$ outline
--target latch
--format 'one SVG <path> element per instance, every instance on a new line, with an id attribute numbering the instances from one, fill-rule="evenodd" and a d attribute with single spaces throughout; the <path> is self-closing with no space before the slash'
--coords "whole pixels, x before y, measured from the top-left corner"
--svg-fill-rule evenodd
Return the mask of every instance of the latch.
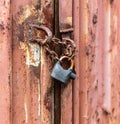
<path id="1" fill-rule="evenodd" d="M 57 60 L 57 61 L 52 71 L 52 72 L 51 76 L 56 79 L 58 80 L 61 79 L 57 77 L 61 77 L 62 78 L 61 82 L 65 83 L 72 77 L 72 79 L 75 79 L 76 75 L 75 77 L 75 74 L 73 74 L 72 69 L 73 68 L 65 70 L 61 65 L 60 62 L 63 60 L 61 59 L 67 58 L 68 60 L 68 61 L 72 62 L 75 55 L 75 51 L 76 47 L 75 43 L 72 39 L 68 38 L 64 38 L 60 39 L 54 36 L 53 35 L 50 29 L 47 27 L 43 25 L 35 24 L 29 24 L 29 32 L 30 32 L 32 37 L 28 38 L 29 42 L 37 42 L 40 46 L 45 48 L 47 53 L 49 54 L 50 58 L 55 59 L 53 60 Z M 45 33 L 46 34 L 44 39 L 39 36 L 37 36 L 33 35 L 34 30 L 36 30 L 37 29 L 39 31 L 44 31 Z M 52 46 L 54 43 L 54 47 L 55 46 L 60 44 L 62 48 L 62 53 L 60 57 L 60 59 L 57 52 L 57 50 L 56 52 Z M 57 71 L 57 75 L 59 75 L 59 76 L 55 76 L 55 74 Z M 70 75 L 74 75 L 74 76 L 70 76 Z M 63 74 L 64 76 L 64 77 L 62 76 Z M 59 65 L 59 69 L 58 67 Z"/>

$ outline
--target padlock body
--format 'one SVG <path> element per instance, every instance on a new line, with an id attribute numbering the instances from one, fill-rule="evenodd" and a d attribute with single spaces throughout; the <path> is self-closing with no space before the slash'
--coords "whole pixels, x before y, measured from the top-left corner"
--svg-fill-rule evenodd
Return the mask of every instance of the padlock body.
<path id="1" fill-rule="evenodd" d="M 59 61 L 58 60 L 54 67 L 52 71 L 51 76 L 52 77 L 64 83 L 67 83 L 70 78 L 72 71 L 73 70 L 69 69 L 65 70 L 61 65 Z"/>

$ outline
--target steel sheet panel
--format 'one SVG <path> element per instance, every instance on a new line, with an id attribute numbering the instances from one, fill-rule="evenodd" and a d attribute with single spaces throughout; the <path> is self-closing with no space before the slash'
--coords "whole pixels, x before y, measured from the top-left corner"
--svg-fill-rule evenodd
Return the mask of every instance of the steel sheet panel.
<path id="1" fill-rule="evenodd" d="M 12 67 L 11 62 L 11 38 L 11 23 L 10 4 L 10 0 L 5 0 L 7 1 L 0 0 L 0 31 L 0 102 L 0 123 L 3 124 L 10 124 L 11 122 L 11 112 L 10 114 L 11 108 L 11 71 Z"/>
<path id="2" fill-rule="evenodd" d="M 119 29 L 120 24 L 119 21 L 120 13 L 119 9 L 120 3 L 118 0 L 114 0 L 110 1 L 106 0 L 97 1 L 91 0 L 79 0 L 81 1 L 74 0 L 74 14 L 74 29 L 75 31 L 74 38 L 77 42 L 76 43 L 78 47 L 79 51 L 79 59 L 77 56 L 76 60 L 78 67 L 76 68 L 76 72 L 78 72 L 80 77 L 77 83 L 79 83 L 79 100 L 75 102 L 80 104 L 77 106 L 79 109 L 79 118 L 76 117 L 76 104 L 74 104 L 74 123 L 76 124 L 80 123 L 84 124 L 88 123 L 93 124 L 119 124 L 119 118 L 120 114 L 119 107 L 119 88 L 120 90 L 119 83 L 119 71 L 120 73 L 119 66 L 119 31 L 120 27 Z M 78 87 L 77 85 L 75 85 L 74 89 L 74 103 L 76 97 L 77 91 L 75 91 Z M 79 35 L 79 41 L 76 40 Z M 78 22 L 79 20 L 79 26 L 78 24 L 77 20 Z"/>

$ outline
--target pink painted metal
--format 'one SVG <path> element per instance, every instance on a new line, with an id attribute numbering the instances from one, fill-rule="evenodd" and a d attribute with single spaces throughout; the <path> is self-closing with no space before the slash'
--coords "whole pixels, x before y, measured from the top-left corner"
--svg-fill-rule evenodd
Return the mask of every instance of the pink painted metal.
<path id="1" fill-rule="evenodd" d="M 73 107 L 73 103 L 72 98 L 73 94 L 72 89 L 73 91 L 73 86 L 72 81 L 69 81 L 67 85 L 61 85 L 61 123 L 64 124 L 72 124 L 73 120 L 73 112 L 72 114 Z M 60 3 L 59 8 L 59 20 L 60 30 L 62 30 L 71 29 L 73 26 L 72 10 L 72 0 L 59 0 Z M 63 36 L 61 37 L 68 37 L 70 38 L 72 34 L 69 32 L 67 33 L 60 34 Z M 66 5 L 67 7 L 69 9 L 66 9 Z"/>
<path id="2" fill-rule="evenodd" d="M 30 23 L 38 23 L 41 21 L 47 26 L 51 29 L 52 25 L 52 13 L 51 8 L 52 4 L 51 1 L 46 2 L 42 1 L 41 2 L 41 7 L 43 11 L 42 11 L 40 15 L 40 2 L 36 0 L 36 1 L 29 0 L 25 1 L 16 1 L 12 0 L 13 22 L 14 20 L 13 27 L 13 90 L 12 101 L 13 108 L 12 106 L 13 114 L 13 124 L 15 124 L 19 122 L 21 124 L 27 123 L 32 124 L 36 124 L 40 123 L 45 124 L 51 124 L 52 122 L 52 101 L 50 75 L 50 64 L 47 57 L 46 58 L 46 53 L 45 49 L 36 43 L 29 43 L 28 37 L 29 38 L 30 37 L 29 30 L 27 26 Z M 43 37 L 45 35 L 40 31 L 34 30 L 34 33 Z"/>
<path id="3" fill-rule="evenodd" d="M 51 63 L 49 56 L 47 56 L 46 51 L 44 47 L 41 47 L 41 57 L 40 74 L 40 83 L 41 89 L 40 87 L 41 91 L 41 107 L 40 105 L 41 113 L 41 124 L 52 124 L 54 117 L 52 113 L 54 112 L 54 109 L 52 104 L 54 104 L 53 91 L 52 82 L 50 77 Z M 46 1 L 42 0 L 41 7 L 43 11 L 42 12 L 42 18 L 44 19 L 41 19 L 45 25 L 46 26 L 52 31 L 52 26 L 53 28 L 52 21 L 53 12 L 52 9 L 52 0 L 49 0 L 45 2 Z"/>
<path id="4" fill-rule="evenodd" d="M 0 17 L 0 102 L 0 123 L 3 124 L 10 124 L 11 122 L 11 113 L 10 115 L 11 107 L 10 109 L 11 102 L 11 98 L 10 94 L 11 90 L 11 25 L 10 8 L 10 0 L 8 0 L 4 1 L 0 0 L 0 12 L 1 10 Z"/>
<path id="5" fill-rule="evenodd" d="M 97 1 L 89 0 L 60 0 L 60 30 L 74 27 L 74 40 L 76 44 L 77 53 L 75 59 L 75 70 L 77 77 L 74 82 L 69 82 L 69 84 L 65 86 L 61 86 L 61 114 L 61 123 L 65 124 L 119 124 L 120 122 L 120 73 L 120 56 L 119 58 L 120 49 L 120 0 L 95 0 Z M 2 1 L 0 0 L 0 51 L 0 90 L 0 124 L 46 124 L 50 124 L 57 123 L 56 120 L 60 118 L 60 115 L 54 117 L 54 109 L 56 109 L 54 105 L 55 100 L 60 101 L 56 98 L 55 98 L 53 86 L 50 76 L 51 66 L 51 61 L 47 55 L 43 46 L 42 48 L 36 43 L 28 43 L 28 35 L 29 33 L 27 25 L 30 22 L 40 22 L 40 13 L 41 15 L 43 24 L 50 28 L 52 30 L 54 26 L 52 18 L 53 17 L 52 4 L 53 6 L 52 0 L 45 1 L 41 0 L 42 14 L 39 9 L 40 1 L 36 0 L 24 0 L 20 1 L 12 0 L 10 4 L 10 0 Z M 35 31 L 34 33 L 43 37 L 45 35 L 40 31 Z M 72 37 L 72 33 L 64 34 L 63 32 L 62 37 Z"/>
<path id="6" fill-rule="evenodd" d="M 12 82 L 13 80 L 12 91 L 12 124 L 18 124 L 16 123 L 24 124 L 28 123 L 31 124 L 35 124 L 39 123 L 40 120 L 39 103 L 40 105 L 39 96 L 40 93 L 38 89 L 39 89 L 39 67 L 33 67 L 29 65 L 26 64 L 27 57 L 28 55 L 24 52 L 29 52 L 24 50 L 28 50 L 27 49 L 25 42 L 24 44 L 25 38 L 23 34 L 25 30 L 22 27 L 25 20 L 26 19 L 31 15 L 28 14 L 32 14 L 32 12 L 33 6 L 37 4 L 37 0 L 33 2 L 29 0 L 25 1 L 16 1 L 12 0 L 12 4 L 13 20 L 13 58 L 12 62 L 13 66 L 13 72 L 12 76 L 13 76 Z"/>
<path id="7" fill-rule="evenodd" d="M 31 66 L 28 61 L 26 60 L 31 61 L 27 59 L 29 55 L 30 50 L 28 50 L 27 46 L 25 43 L 26 37 L 24 36 L 24 32 L 26 31 L 23 26 L 26 19 L 34 13 L 36 12 L 35 11 L 34 6 L 37 5 L 37 1 L 26 0 L 18 1 L 12 0 L 12 4 L 13 22 L 13 56 L 12 61 L 13 67 L 13 71 L 12 78 L 13 76 L 12 82 L 13 80 L 12 91 L 12 124 L 20 123 L 21 124 L 29 123 L 30 124 L 36 124 L 40 122 L 40 102 L 39 98 L 40 94 L 39 88 L 40 84 L 39 79 L 40 75 L 39 72 L 39 66 L 37 67 Z M 31 51 L 31 55 L 32 57 L 32 53 Z M 35 15 L 33 17 L 37 15 L 33 14 Z"/>
<path id="8" fill-rule="evenodd" d="M 76 50 L 78 51 L 75 58 L 75 68 L 76 76 L 77 76 L 74 82 L 73 87 L 73 120 L 74 124 L 79 124 L 80 117 L 80 113 L 79 115 L 80 111 L 79 112 L 80 105 L 79 91 L 80 85 L 79 87 L 80 83 L 80 69 L 78 68 L 80 64 L 80 56 L 79 58 L 80 54 L 80 48 L 79 50 L 80 44 L 80 13 L 79 15 L 80 9 L 80 1 L 78 0 L 74 0 L 73 3 L 73 11 L 74 9 L 73 14 L 73 18 L 74 34 L 74 40 L 76 44 Z"/>
<path id="9" fill-rule="evenodd" d="M 120 70 L 119 69 L 119 32 L 120 26 L 119 21 L 120 13 L 119 9 L 120 1 L 116 0 L 110 0 L 112 1 L 104 0 L 99 1 L 87 0 L 74 0 L 74 38 L 76 42 L 78 51 L 79 51 L 78 56 L 80 57 L 76 57 L 76 72 L 78 77 L 74 85 L 74 124 L 80 124 L 78 123 L 85 124 L 89 123 L 92 124 L 119 124 L 120 119 L 119 118 L 120 114 L 119 105 L 119 77 Z M 78 95 L 79 98 L 77 102 Z M 79 107 L 79 112 L 77 111 Z"/>

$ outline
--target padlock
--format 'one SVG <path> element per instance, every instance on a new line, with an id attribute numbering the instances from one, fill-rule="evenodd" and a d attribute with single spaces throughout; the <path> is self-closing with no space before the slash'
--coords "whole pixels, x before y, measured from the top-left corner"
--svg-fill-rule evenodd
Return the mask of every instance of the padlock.
<path id="1" fill-rule="evenodd" d="M 77 74 L 73 73 L 73 68 L 74 64 L 72 59 L 70 59 L 71 63 L 71 64 L 70 68 L 66 69 L 63 68 L 60 62 L 61 61 L 64 59 L 69 59 L 69 57 L 65 56 L 64 56 L 60 58 L 60 61 L 57 61 L 52 71 L 51 76 L 53 78 L 54 78 L 59 81 L 63 83 L 67 83 L 70 78 L 73 79 L 77 78 L 76 77 L 76 75 Z"/>

